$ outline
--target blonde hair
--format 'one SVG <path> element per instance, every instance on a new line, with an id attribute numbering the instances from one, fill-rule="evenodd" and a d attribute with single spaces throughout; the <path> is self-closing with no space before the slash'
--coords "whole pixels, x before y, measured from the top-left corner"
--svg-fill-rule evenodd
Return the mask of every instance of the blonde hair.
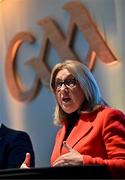
<path id="1" fill-rule="evenodd" d="M 84 107 L 86 107 L 85 111 L 92 111 L 99 105 L 107 105 L 103 99 L 102 98 L 99 88 L 95 79 L 91 72 L 87 67 L 87 66 L 80 62 L 76 60 L 67 60 L 63 62 L 56 64 L 53 69 L 51 73 L 50 83 L 50 87 L 51 89 L 54 93 L 55 95 L 55 79 L 58 72 L 63 69 L 67 69 L 76 79 L 79 83 L 84 92 L 85 96 L 85 101 L 84 101 L 82 105 L 78 110 L 79 113 L 82 109 L 83 111 L 83 105 L 84 103 Z M 67 113 L 64 112 L 57 102 L 54 113 L 54 122 L 56 125 L 60 125 L 63 124 L 67 117 Z"/>

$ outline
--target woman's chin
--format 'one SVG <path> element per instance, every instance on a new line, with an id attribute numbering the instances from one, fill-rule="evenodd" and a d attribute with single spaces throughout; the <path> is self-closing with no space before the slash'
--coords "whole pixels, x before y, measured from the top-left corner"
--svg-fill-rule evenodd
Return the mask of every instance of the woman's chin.
<path id="1" fill-rule="evenodd" d="M 63 111 L 68 114 L 70 114 L 76 111 L 76 109 L 67 108 L 63 108 Z"/>

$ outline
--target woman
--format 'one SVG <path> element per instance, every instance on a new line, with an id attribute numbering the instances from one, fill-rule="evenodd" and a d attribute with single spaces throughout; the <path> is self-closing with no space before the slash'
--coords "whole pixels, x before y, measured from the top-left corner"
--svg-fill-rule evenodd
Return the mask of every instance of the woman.
<path id="1" fill-rule="evenodd" d="M 51 162 L 52 166 L 79 165 L 90 165 L 88 164 L 97 165 L 107 165 L 111 171 L 112 175 L 116 176 L 120 169 L 125 168 L 125 117 L 123 113 L 118 110 L 110 108 L 104 101 L 101 96 L 100 91 L 96 82 L 92 74 L 85 65 L 77 61 L 68 60 L 63 63 L 57 64 L 52 71 L 50 83 L 52 89 L 55 95 L 57 101 L 57 105 L 55 111 L 55 123 L 63 126 L 58 132 L 56 137 L 55 144 L 52 154 L 51 158 Z M 120 176 L 120 174 L 117 175 Z"/>
<path id="2" fill-rule="evenodd" d="M 97 84 L 92 74 L 86 66 L 81 63 L 77 61 L 72 60 L 68 60 L 64 62 L 57 64 L 53 69 L 51 75 L 50 84 L 51 88 L 54 93 L 57 103 L 55 110 L 54 118 L 54 122 L 58 125 L 62 126 L 57 133 L 54 147 L 51 158 L 51 164 L 52 166 L 93 165 L 106 165 L 109 169 L 113 177 L 118 178 L 125 177 L 125 116 L 120 110 L 114 109 L 108 106 L 102 98 Z"/>

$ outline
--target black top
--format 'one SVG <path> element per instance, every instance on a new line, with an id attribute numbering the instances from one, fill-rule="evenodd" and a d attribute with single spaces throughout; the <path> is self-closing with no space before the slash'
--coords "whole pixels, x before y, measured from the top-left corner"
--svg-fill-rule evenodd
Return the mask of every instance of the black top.
<path id="1" fill-rule="evenodd" d="M 76 111 L 68 115 L 67 122 L 68 120 L 68 125 L 66 131 L 65 137 L 64 140 L 66 140 L 73 128 L 77 122 L 80 116 Z"/>

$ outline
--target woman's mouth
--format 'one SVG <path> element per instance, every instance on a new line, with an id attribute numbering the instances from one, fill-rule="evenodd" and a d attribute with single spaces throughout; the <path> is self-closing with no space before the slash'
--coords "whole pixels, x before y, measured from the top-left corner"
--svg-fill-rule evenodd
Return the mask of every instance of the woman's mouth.
<path id="1" fill-rule="evenodd" d="M 65 103 L 67 103 L 71 101 L 71 98 L 67 97 L 66 98 L 62 98 L 62 101 Z"/>

